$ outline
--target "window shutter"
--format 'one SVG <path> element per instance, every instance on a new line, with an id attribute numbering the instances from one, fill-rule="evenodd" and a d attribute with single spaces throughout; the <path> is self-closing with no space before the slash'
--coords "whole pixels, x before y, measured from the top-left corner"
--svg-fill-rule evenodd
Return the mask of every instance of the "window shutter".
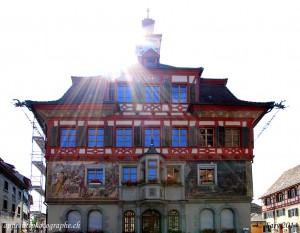
<path id="1" fill-rule="evenodd" d="M 170 103 L 172 101 L 171 88 L 171 83 L 163 83 L 162 86 L 162 101 L 166 103 Z"/>
<path id="2" fill-rule="evenodd" d="M 134 93 L 135 102 L 144 102 L 144 90 L 145 92 L 144 88 L 145 89 L 143 84 L 141 83 L 135 83 L 135 95 Z"/>
<path id="3" fill-rule="evenodd" d="M 105 126 L 104 129 L 104 145 L 107 146 L 113 146 L 113 136 L 114 138 L 113 129 L 114 129 L 113 126 Z"/>
<path id="4" fill-rule="evenodd" d="M 192 83 L 194 84 L 189 84 L 189 99 L 191 103 L 196 102 L 196 84 Z"/>
<path id="5" fill-rule="evenodd" d="M 194 126 L 190 127 L 189 126 L 189 131 L 190 135 L 189 136 L 189 145 L 192 146 L 196 146 L 198 145 L 197 138 L 198 127 Z"/>
<path id="6" fill-rule="evenodd" d="M 291 198 L 291 190 L 288 190 L 288 198 Z"/>
<path id="7" fill-rule="evenodd" d="M 295 209 L 296 213 L 295 212 L 296 216 L 299 216 L 298 212 L 298 208 Z"/>
<path id="8" fill-rule="evenodd" d="M 50 129 L 49 145 L 49 146 L 53 147 L 58 146 L 58 135 L 59 135 L 58 131 L 58 127 L 56 126 L 51 126 Z"/>
<path id="9" fill-rule="evenodd" d="M 299 195 L 298 194 L 298 191 L 296 187 L 295 189 L 295 196 Z"/>
<path id="10" fill-rule="evenodd" d="M 265 213 L 263 213 L 264 219 L 266 219 L 267 218 L 267 214 Z"/>
<path id="11" fill-rule="evenodd" d="M 288 210 L 288 217 L 291 217 L 291 210 Z"/>
<path id="12" fill-rule="evenodd" d="M 78 126 L 76 129 L 76 146 L 83 147 L 87 146 L 86 145 L 86 130 L 87 130 L 86 126 Z"/>
<path id="13" fill-rule="evenodd" d="M 276 215 L 278 218 L 279 214 L 279 210 L 276 210 Z"/>
<path id="14" fill-rule="evenodd" d="M 276 202 L 279 202 L 279 197 L 280 196 L 276 195 Z"/>
<path id="15" fill-rule="evenodd" d="M 225 128 L 222 126 L 218 126 L 216 132 L 217 130 L 217 140 L 218 146 L 225 146 Z"/>
<path id="16" fill-rule="evenodd" d="M 134 129 L 134 146 L 142 146 L 142 136 L 141 127 L 139 126 L 135 126 Z"/>
<path id="17" fill-rule="evenodd" d="M 250 131 L 249 127 L 242 127 L 242 147 L 249 147 L 250 145 Z"/>
<path id="18" fill-rule="evenodd" d="M 171 127 L 169 126 L 163 126 L 162 143 L 163 146 L 171 146 L 171 142 L 170 144 L 171 138 Z"/>
<path id="19" fill-rule="evenodd" d="M 285 208 L 283 208 L 283 216 L 285 216 Z"/>

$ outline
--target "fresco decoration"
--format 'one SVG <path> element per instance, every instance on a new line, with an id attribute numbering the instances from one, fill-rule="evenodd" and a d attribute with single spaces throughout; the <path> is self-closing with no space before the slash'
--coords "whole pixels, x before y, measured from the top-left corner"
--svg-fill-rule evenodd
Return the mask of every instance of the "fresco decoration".
<path id="1" fill-rule="evenodd" d="M 118 199 L 118 166 L 113 163 L 105 163 L 105 185 L 87 185 L 85 181 L 85 165 L 92 165 L 97 163 L 91 163 L 87 164 L 76 162 L 74 163 L 56 163 L 48 164 L 47 181 L 47 198 L 57 198 L 78 199 L 82 198 L 84 199 L 88 198 L 93 199 Z"/>
<path id="2" fill-rule="evenodd" d="M 198 176 L 197 166 L 200 162 L 188 162 L 185 169 L 186 197 L 189 198 L 212 198 L 228 196 L 247 196 L 246 165 L 244 161 L 219 161 L 221 162 L 216 162 L 217 166 L 217 185 L 208 184 L 206 185 L 197 185 L 198 180 L 197 176 Z M 211 164 L 208 162 L 201 162 L 201 164 Z"/>
<path id="3" fill-rule="evenodd" d="M 220 111 L 214 110 L 216 111 L 210 110 L 195 110 L 195 114 L 196 116 L 206 118 L 204 117 L 220 118 L 218 117 L 229 118 L 253 118 L 255 119 L 262 114 L 262 111 Z"/>

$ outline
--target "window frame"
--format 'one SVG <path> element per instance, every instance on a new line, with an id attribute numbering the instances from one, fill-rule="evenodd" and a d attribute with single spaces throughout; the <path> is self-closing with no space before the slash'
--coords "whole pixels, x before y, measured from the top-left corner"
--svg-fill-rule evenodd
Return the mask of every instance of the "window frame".
<path id="1" fill-rule="evenodd" d="M 144 136 L 143 134 L 144 138 L 144 146 L 146 147 L 150 147 L 152 139 L 153 139 L 154 146 L 156 147 L 160 147 L 161 145 L 161 129 L 157 127 L 145 127 L 144 130 Z M 147 134 L 146 131 L 149 130 L 152 132 L 149 134 Z M 156 134 L 155 135 L 154 130 L 158 130 L 158 134 Z M 149 137 L 150 141 L 147 141 L 149 140 L 145 137 Z"/>
<path id="2" fill-rule="evenodd" d="M 217 185 L 218 181 L 217 183 L 217 164 L 197 164 L 197 184 L 198 186 L 211 185 Z M 201 182 L 200 175 L 200 170 L 213 170 L 214 173 L 213 176 L 214 181 L 212 182 L 207 181 L 205 182 Z"/>
<path id="3" fill-rule="evenodd" d="M 136 224 L 135 216 L 136 216 L 134 211 L 130 210 L 126 210 L 123 215 L 123 232 L 126 233 L 133 233 L 135 232 Z M 127 217 L 127 213 L 129 214 Z M 128 228 L 125 226 L 129 226 Z M 129 221 L 127 220 L 130 219 Z"/>
<path id="4" fill-rule="evenodd" d="M 225 147 L 240 147 L 241 145 L 241 129 L 239 128 L 225 128 Z M 239 142 L 236 142 L 235 137 L 237 137 L 238 141 Z M 228 140 L 228 136 L 229 138 L 231 140 Z M 230 133 L 227 132 L 231 131 L 230 132 Z M 237 145 L 234 144 L 237 143 Z M 238 134 L 235 134 L 236 133 Z"/>
<path id="5" fill-rule="evenodd" d="M 5 211 L 8 211 L 8 201 L 5 197 L 3 200 L 3 205 L 2 209 Z M 5 207 L 6 207 L 6 208 L 5 209 Z"/>
<path id="6" fill-rule="evenodd" d="M 211 128 L 199 127 L 199 144 L 197 144 L 201 147 L 211 147 L 215 146 L 215 133 L 214 128 Z M 212 145 L 209 145 L 208 141 L 208 137 L 212 137 Z M 212 130 L 212 134 L 208 133 L 208 130 Z M 204 130 L 204 134 L 202 134 L 201 130 Z M 202 136 L 204 136 L 204 139 L 202 139 Z"/>
<path id="7" fill-rule="evenodd" d="M 123 103 L 132 103 L 133 101 L 133 90 L 132 85 L 131 85 L 127 83 L 118 83 L 117 86 L 117 98 L 118 102 Z M 119 88 L 124 88 L 124 89 L 120 91 Z"/>
<path id="8" fill-rule="evenodd" d="M 133 145 L 133 132 L 132 128 L 117 128 L 116 131 L 116 147 L 132 147 Z M 130 145 L 126 145 L 126 139 L 127 137 L 130 138 Z M 130 135 L 126 135 L 126 131 L 128 130 L 130 131 Z M 118 137 L 122 137 L 122 141 L 118 140 Z M 120 130 L 121 132 L 122 130 L 122 134 L 118 134 Z M 121 145 L 118 145 L 119 142 L 122 142 Z M 125 131 L 125 135 L 124 133 Z"/>
<path id="9" fill-rule="evenodd" d="M 94 185 L 105 185 L 105 165 L 86 165 L 85 168 L 85 185 L 93 186 Z M 102 182 L 101 179 L 99 183 L 95 182 L 94 183 L 89 181 L 88 172 L 90 170 L 102 170 Z M 97 176 L 93 176 L 95 177 L 92 179 L 90 180 L 92 180 L 95 179 L 93 180 L 98 180 Z"/>
<path id="10" fill-rule="evenodd" d="M 137 166 L 131 166 L 123 165 L 122 168 L 122 182 L 137 182 L 138 180 L 138 170 Z M 130 173 L 129 171 L 129 179 L 126 179 L 125 181 L 125 173 L 124 169 L 129 169 Z M 137 178 L 133 179 L 132 178 L 132 174 L 134 174 L 134 173 L 131 172 L 131 169 L 135 169 L 135 176 Z"/>
<path id="11" fill-rule="evenodd" d="M 158 85 L 146 85 L 144 88 L 144 94 L 145 92 L 144 101 L 146 103 L 160 103 L 160 86 Z"/>
<path id="12" fill-rule="evenodd" d="M 76 135 L 77 131 L 75 127 L 66 128 L 68 127 L 63 127 L 61 128 L 60 129 L 60 147 L 65 148 L 72 148 L 76 147 Z M 64 129 L 66 132 L 67 130 L 67 134 L 63 134 Z M 71 134 L 70 131 L 74 131 L 75 132 Z M 63 140 L 64 136 L 66 140 Z M 66 145 L 63 144 L 66 143 Z"/>
<path id="13" fill-rule="evenodd" d="M 178 210 L 173 209 L 168 212 L 168 221 L 167 219 L 168 223 L 168 231 L 173 231 L 171 230 L 179 231 L 180 229 L 180 214 Z M 173 215 L 170 213 L 177 213 Z"/>
<path id="14" fill-rule="evenodd" d="M 187 85 L 181 84 L 177 84 L 179 85 L 172 85 L 171 88 L 171 99 L 172 103 L 187 103 L 188 99 L 188 95 L 187 91 L 188 91 Z M 185 92 L 182 94 L 185 94 L 184 100 L 182 102 L 181 97 L 181 87 L 185 87 Z M 178 89 L 177 93 L 176 94 L 178 95 L 177 99 L 174 98 L 175 92 L 174 93 L 173 88 L 174 88 L 177 87 Z"/>
<path id="15" fill-rule="evenodd" d="M 88 141 L 87 146 L 90 148 L 104 147 L 105 145 L 105 136 L 104 128 L 98 127 L 89 127 L 87 131 L 88 137 Z M 90 134 L 90 130 L 91 131 L 94 130 L 95 132 L 94 134 Z M 97 133 L 99 132 L 97 131 L 102 130 L 102 134 Z M 91 142 L 95 143 L 93 144 L 95 145 L 90 145 Z M 102 142 L 102 146 L 97 144 L 100 143 Z M 99 136 L 100 138 L 102 140 L 99 140 Z"/>
<path id="16" fill-rule="evenodd" d="M 172 142 L 172 147 L 187 147 L 188 141 L 188 129 L 186 128 L 181 128 L 177 127 L 179 128 L 172 128 L 171 132 Z M 182 137 L 185 136 L 185 140 L 184 141 L 185 145 L 181 145 L 181 141 L 182 143 L 181 137 Z M 178 141 L 178 145 L 173 144 L 175 143 L 174 137 L 175 138 L 177 138 L 176 142 L 177 141 Z M 180 131 L 185 131 L 185 135 L 180 133 L 182 132 Z M 173 134 L 173 132 L 174 132 L 177 131 L 177 135 Z"/>

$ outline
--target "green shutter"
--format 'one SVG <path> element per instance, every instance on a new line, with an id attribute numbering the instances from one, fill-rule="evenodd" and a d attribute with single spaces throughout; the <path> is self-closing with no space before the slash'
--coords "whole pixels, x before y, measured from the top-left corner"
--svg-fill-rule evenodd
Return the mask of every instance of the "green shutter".
<path id="1" fill-rule="evenodd" d="M 137 102 L 144 102 L 144 94 L 145 90 L 143 89 L 145 89 L 143 83 L 135 83 L 135 88 L 134 101 Z"/>
<path id="2" fill-rule="evenodd" d="M 54 126 L 50 127 L 49 143 L 49 146 L 53 147 L 58 146 L 58 134 L 59 136 L 58 128 L 57 126 Z"/>
<path id="3" fill-rule="evenodd" d="M 81 147 L 85 147 L 86 145 L 86 135 L 87 127 L 85 126 L 78 126 L 76 129 L 76 146 Z"/>
<path id="4" fill-rule="evenodd" d="M 142 130 L 140 129 L 143 129 L 139 126 L 135 126 L 134 129 L 134 146 L 142 146 Z"/>
<path id="5" fill-rule="evenodd" d="M 217 133 L 217 140 L 218 146 L 225 146 L 225 128 L 223 126 L 219 126 L 216 131 Z"/>
<path id="6" fill-rule="evenodd" d="M 191 103 L 196 102 L 196 84 L 189 84 L 189 100 Z"/>
<path id="7" fill-rule="evenodd" d="M 190 126 L 192 127 L 189 127 L 189 145 L 192 146 L 198 146 L 198 127 L 194 126 Z"/>
<path id="8" fill-rule="evenodd" d="M 105 126 L 104 129 L 104 145 L 107 146 L 113 146 L 114 132 L 113 134 L 114 127 L 112 126 Z"/>
<path id="9" fill-rule="evenodd" d="M 170 103 L 172 101 L 171 90 L 171 83 L 163 83 L 161 89 L 162 87 L 162 92 L 161 90 L 162 96 L 162 101 L 166 103 Z"/>
<path id="10" fill-rule="evenodd" d="M 249 127 L 242 127 L 242 147 L 249 147 L 250 145 L 250 131 Z"/>
<path id="11" fill-rule="evenodd" d="M 171 127 L 169 126 L 163 126 L 162 139 L 162 146 L 171 146 Z"/>

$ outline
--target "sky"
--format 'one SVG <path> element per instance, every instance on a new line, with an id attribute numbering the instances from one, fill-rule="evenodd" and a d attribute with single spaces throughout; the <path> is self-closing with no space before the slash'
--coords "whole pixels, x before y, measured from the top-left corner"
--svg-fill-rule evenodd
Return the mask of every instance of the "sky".
<path id="1" fill-rule="evenodd" d="M 260 204 L 259 198 L 276 180 L 283 172 L 300 164 L 299 135 L 300 96 L 297 85 L 300 72 L 300 2 L 296 0 L 254 0 L 250 1 L 238 0 L 191 0 L 181 1 L 177 0 L 151 1 L 136 0 L 120 1 L 112 0 L 108 1 L 92 0 L 87 1 L 69 0 L 26 0 L 0 1 L 0 76 L 1 136 L 0 157 L 5 161 L 14 165 L 19 172 L 30 178 L 31 171 L 32 127 L 29 120 L 33 120 L 33 115 L 24 109 L 13 106 L 13 99 L 43 101 L 59 99 L 71 85 L 71 76 L 92 76 L 110 73 L 117 75 L 121 68 L 136 62 L 135 47 L 141 32 L 141 20 L 147 16 L 147 8 L 150 8 L 150 17 L 156 21 L 154 33 L 163 34 L 160 63 L 182 67 L 204 67 L 203 78 L 228 78 L 228 87 L 236 97 L 243 100 L 262 102 L 274 101 L 278 103 L 284 100 L 287 108 L 278 111 L 275 109 L 268 113 L 255 128 L 255 142 L 253 168 L 254 202 Z"/>

